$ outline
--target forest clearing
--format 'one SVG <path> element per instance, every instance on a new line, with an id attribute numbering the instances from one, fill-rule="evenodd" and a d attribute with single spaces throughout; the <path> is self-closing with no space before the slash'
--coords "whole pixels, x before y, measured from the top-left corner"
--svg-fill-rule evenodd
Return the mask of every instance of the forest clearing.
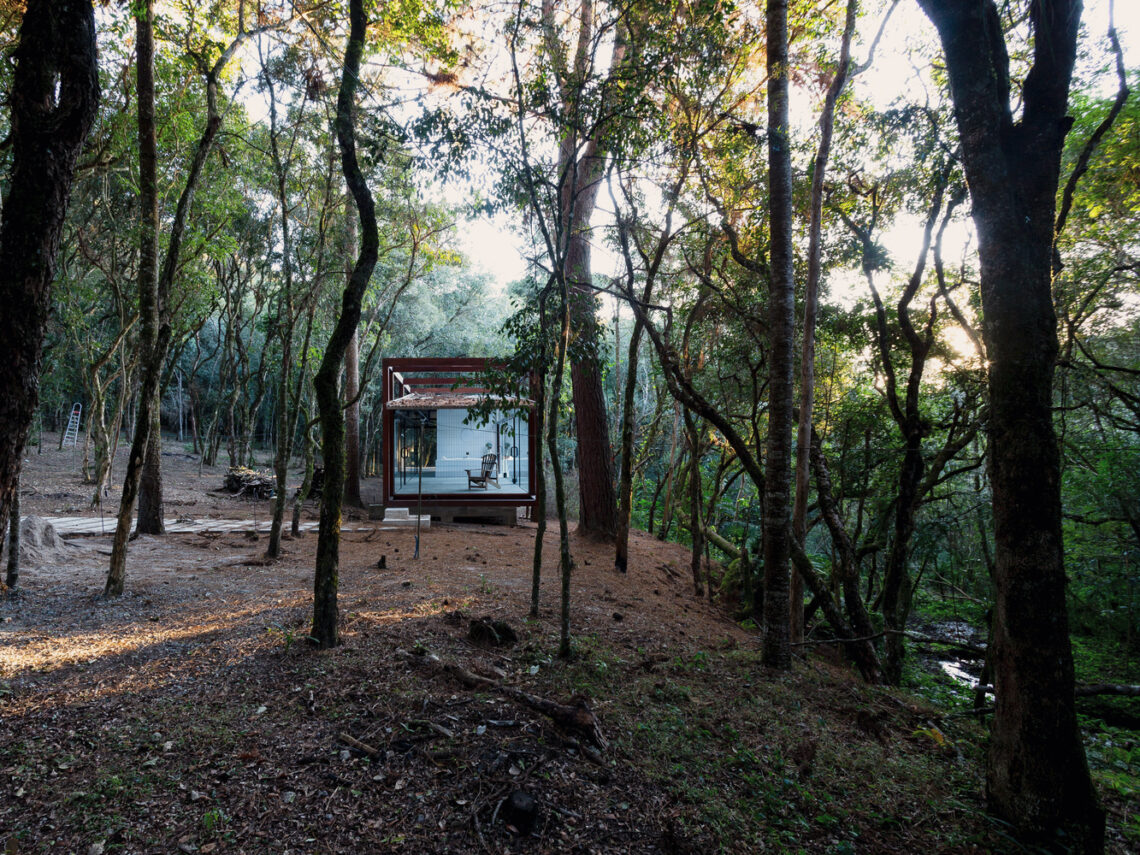
<path id="1" fill-rule="evenodd" d="M 0 846 L 18 852 L 910 852 L 1125 853 L 1140 845 L 1140 5 L 1106 0 L 308 0 L 0 0 L 0 533 Z"/>
<path id="2" fill-rule="evenodd" d="M 573 602 L 579 649 L 569 663 L 557 658 L 557 566 L 548 567 L 539 621 L 527 620 L 534 526 L 434 525 L 422 532 L 421 556 L 414 559 L 414 531 L 348 520 L 342 546 L 342 646 L 322 653 L 307 644 L 315 534 L 288 542 L 281 561 L 264 561 L 264 534 L 142 536 L 132 544 L 132 584 L 119 601 L 100 598 L 110 538 L 80 537 L 23 572 L 20 597 L 0 602 L 0 718 L 7 734 L 0 780 L 0 827 L 8 852 L 458 853 L 477 852 L 792 852 L 973 853 L 1019 851 L 1004 829 L 984 815 L 978 757 L 983 731 L 969 715 L 916 694 L 868 687 L 827 648 L 798 657 L 791 676 L 778 678 L 759 665 L 759 639 L 686 585 L 687 549 L 635 533 L 628 575 L 616 574 L 607 548 L 577 540 Z M 269 505 L 220 493 L 225 471 L 171 452 L 166 472 L 169 503 L 182 517 L 257 520 Z M 529 707 L 484 688 L 471 689 L 427 660 L 427 651 L 481 675 L 562 702 L 583 694 L 598 717 L 608 745 L 600 751 Z M 44 518 L 83 505 L 77 451 L 48 448 L 27 460 L 25 508 Z M 1104 770 L 1119 776 L 1119 788 L 1108 790 L 1110 853 L 1136 851 L 1137 768 L 1122 774 L 1105 748 Z M 468 639 L 470 621 L 489 616 L 517 630 L 518 642 L 495 647 Z M 504 800 L 518 790 L 538 802 L 534 829 L 522 838 L 505 815 Z"/>

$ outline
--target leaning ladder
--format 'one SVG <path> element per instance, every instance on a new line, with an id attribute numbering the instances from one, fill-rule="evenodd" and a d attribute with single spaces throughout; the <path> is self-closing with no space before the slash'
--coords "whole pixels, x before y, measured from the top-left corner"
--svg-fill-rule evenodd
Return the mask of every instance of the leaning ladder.
<path id="1" fill-rule="evenodd" d="M 73 406 L 70 415 L 69 420 L 62 443 L 65 446 L 69 445 L 75 447 L 77 443 L 80 425 L 82 409 L 82 404 L 77 402 Z"/>

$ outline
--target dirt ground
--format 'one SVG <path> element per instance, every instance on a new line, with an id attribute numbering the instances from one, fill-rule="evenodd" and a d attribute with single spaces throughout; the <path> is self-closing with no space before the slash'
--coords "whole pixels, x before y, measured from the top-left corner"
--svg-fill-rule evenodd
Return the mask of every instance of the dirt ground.
<path id="1" fill-rule="evenodd" d="M 342 537 L 339 594 L 343 644 L 329 652 L 308 645 L 315 533 L 287 542 L 283 560 L 264 560 L 265 537 L 247 533 L 143 536 L 130 544 L 125 596 L 102 600 L 110 537 L 77 537 L 22 573 L 18 592 L 0 599 L 0 845 L 6 855 L 18 853 L 494 853 L 913 852 L 1000 852 L 1008 838 L 981 818 L 977 729 L 967 722 L 931 725 L 932 710 L 861 685 L 848 670 L 824 659 L 801 661 L 792 675 L 778 678 L 758 669 L 755 638 L 692 589 L 686 549 L 634 533 L 628 575 L 615 573 L 609 548 L 574 537 L 571 623 L 577 654 L 570 663 L 557 659 L 559 586 L 556 524 L 546 532 L 539 620 L 528 620 L 535 526 L 528 521 L 516 527 L 435 524 L 422 533 L 418 558 L 412 529 L 350 531 Z M 225 467 L 205 468 L 172 442 L 164 458 L 167 517 L 266 520 L 269 504 L 220 494 Z M 22 515 L 98 515 L 80 478 L 80 450 L 57 451 L 48 437 L 43 455 L 30 450 L 23 478 Z M 607 740 L 600 748 L 520 701 L 519 690 L 533 699 L 588 703 Z M 481 616 L 506 621 L 519 638 L 500 647 L 470 640 L 469 623 Z M 466 685 L 446 666 L 455 665 L 518 691 Z M 118 492 L 107 499 L 108 532 Z"/>
<path id="2" fill-rule="evenodd" d="M 7 745 L 0 762 L 0 843 L 14 841 L 6 852 L 43 851 L 383 851 L 402 842 L 405 851 L 468 851 L 488 834 L 511 838 L 488 812 L 501 802 L 503 784 L 523 784 L 532 772 L 531 757 L 494 748 L 505 734 L 509 742 L 552 741 L 560 757 L 583 755 L 544 718 L 508 701 L 459 696 L 421 667 L 394 658 L 397 651 L 429 648 L 508 682 L 520 682 L 552 667 L 559 599 L 556 524 L 546 534 L 541 621 L 527 623 L 535 525 L 525 521 L 517 527 L 437 524 L 423 531 L 417 559 L 413 529 L 348 532 L 342 538 L 340 580 L 343 645 L 333 654 L 318 654 L 303 643 L 310 617 L 315 533 L 287 542 L 283 561 L 264 561 L 265 536 L 201 534 L 137 538 L 129 547 L 126 594 L 118 601 L 100 599 L 110 553 L 110 536 L 71 538 L 51 561 L 22 568 L 18 596 L 0 602 L 0 716 Z M 685 591 L 686 551 L 674 545 L 635 535 L 628 576 L 615 574 L 609 549 L 576 540 L 572 619 L 574 635 L 588 643 L 599 636 L 637 656 L 716 643 L 747 643 L 748 635 L 715 608 Z M 420 755 L 426 739 L 445 741 L 433 729 L 421 734 L 408 719 L 489 735 L 466 797 L 451 797 L 447 817 L 431 817 L 431 842 L 411 843 L 426 823 L 401 767 Z M 163 460 L 167 517 L 265 520 L 269 504 L 219 493 L 225 466 L 207 468 L 169 444 Z M 43 455 L 30 451 L 22 480 L 22 515 L 99 517 L 80 475 L 81 450 L 60 450 L 46 437 Z M 640 810 L 613 820 L 610 851 L 638 851 L 640 838 L 655 852 L 660 822 Z M 510 651 L 481 651 L 465 639 L 469 617 L 506 619 L 523 640 Z M 360 681 L 349 693 L 360 722 L 313 723 L 345 681 L 318 678 L 333 663 Z M 342 729 L 381 751 L 381 762 L 338 741 Z M 588 781 L 613 774 L 587 761 L 573 777 Z M 576 810 L 542 811 L 548 821 L 573 822 Z M 377 641 L 391 660 L 378 667 L 371 661 Z M 111 531 L 118 490 L 103 509 Z M 352 805 L 377 799 L 389 803 L 357 813 Z M 444 771 L 451 762 L 434 754 L 427 759 Z M 494 831 L 477 830 L 480 810 Z M 365 481 L 366 499 L 379 485 Z"/>
<path id="3" fill-rule="evenodd" d="M 119 603 L 97 599 L 105 581 L 118 498 L 117 487 L 103 503 L 108 536 L 71 538 L 57 560 L 22 568 L 17 614 L 4 615 L 1 667 L 69 662 L 83 657 L 64 653 L 61 636 L 72 637 L 71 621 L 104 628 L 110 619 L 123 621 L 115 642 L 142 646 L 170 631 L 189 636 L 233 623 L 239 615 L 265 615 L 270 622 L 310 606 L 316 533 L 286 540 L 284 559 L 269 563 L 263 556 L 267 536 L 246 533 L 139 536 L 128 546 L 127 593 Z M 518 526 L 434 524 L 421 532 L 420 555 L 416 558 L 414 528 L 386 528 L 361 509 L 346 508 L 341 547 L 341 606 L 346 634 L 352 635 L 352 621 L 373 611 L 357 609 L 370 601 L 387 615 L 412 612 L 446 599 L 476 603 L 493 614 L 517 621 L 528 611 L 532 581 L 535 523 L 521 519 Z M 700 645 L 711 639 L 744 641 L 749 636 L 719 609 L 692 595 L 688 550 L 635 532 L 631 542 L 631 573 L 613 573 L 612 548 L 574 537 L 573 632 L 583 636 L 603 631 L 623 646 L 648 644 L 667 625 L 676 638 Z M 177 445 L 169 441 L 163 459 L 166 518 L 268 521 L 272 513 L 270 502 L 231 496 L 221 489 L 226 466 L 201 467 L 196 457 L 172 450 Z M 21 516 L 100 516 L 100 509 L 90 507 L 90 489 L 80 481 L 81 449 L 56 450 L 52 442 L 41 455 L 29 453 L 21 485 Z M 559 599 L 557 522 L 551 520 L 546 531 L 541 599 L 544 618 L 556 618 Z M 380 502 L 378 478 L 361 483 L 365 503 Z M 52 636 L 43 654 L 22 633 L 34 627 L 36 636 Z M 308 502 L 302 519 L 317 520 L 317 502 Z M 117 472 L 125 470 L 125 450 L 120 450 Z M 160 628 L 129 626 L 139 618 Z"/>

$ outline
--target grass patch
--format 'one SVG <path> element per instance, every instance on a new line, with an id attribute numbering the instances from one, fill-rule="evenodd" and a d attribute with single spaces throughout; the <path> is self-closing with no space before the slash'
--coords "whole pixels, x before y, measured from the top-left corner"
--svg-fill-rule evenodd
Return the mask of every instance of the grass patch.
<path id="1" fill-rule="evenodd" d="M 598 685 L 596 662 L 579 659 L 559 675 L 565 691 L 590 684 L 603 702 L 615 750 L 657 786 L 666 789 L 675 808 L 672 827 L 679 851 L 726 852 L 757 851 L 849 853 L 903 847 L 910 851 L 949 851 L 992 836 L 980 815 L 979 728 L 966 722 L 937 741 L 921 733 L 931 709 L 865 686 L 845 672 L 800 670 L 792 675 L 771 675 L 761 666 L 758 653 L 744 650 L 680 651 L 640 662 L 624 662 L 595 645 L 591 653 L 607 663 L 605 684 Z"/>

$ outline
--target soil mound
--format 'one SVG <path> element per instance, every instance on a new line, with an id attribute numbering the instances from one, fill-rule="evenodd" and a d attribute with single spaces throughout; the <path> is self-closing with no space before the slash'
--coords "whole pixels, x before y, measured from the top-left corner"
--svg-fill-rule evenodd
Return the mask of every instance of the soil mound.
<path id="1" fill-rule="evenodd" d="M 20 526 L 20 562 L 22 566 L 36 566 L 55 563 L 66 559 L 72 555 L 75 547 L 64 540 L 49 521 L 41 517 L 33 515 L 22 518 Z M 7 562 L 9 531 L 4 531 L 3 548 L 0 552 L 0 560 Z"/>

